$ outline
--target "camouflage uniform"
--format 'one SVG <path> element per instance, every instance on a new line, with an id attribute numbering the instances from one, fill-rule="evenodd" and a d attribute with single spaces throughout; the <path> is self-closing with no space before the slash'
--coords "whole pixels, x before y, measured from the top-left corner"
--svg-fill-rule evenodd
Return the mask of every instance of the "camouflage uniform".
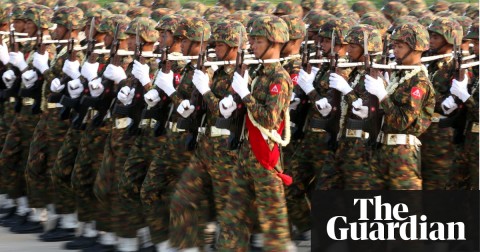
<path id="1" fill-rule="evenodd" d="M 275 9 L 275 5 L 270 2 L 262 1 L 260 2 L 256 2 L 252 3 L 251 10 L 252 11 L 258 11 L 263 12 L 267 14 L 271 14 L 273 13 Z"/>
<path id="2" fill-rule="evenodd" d="M 192 9 L 198 12 L 199 15 L 203 15 L 207 7 L 203 4 L 199 2 L 191 1 L 184 4 L 183 3 L 183 8 L 186 9 Z"/>
<path id="3" fill-rule="evenodd" d="M 380 102 L 380 106 L 385 112 L 380 141 L 380 146 L 377 150 L 372 158 L 371 166 L 373 179 L 371 185 L 373 189 L 408 190 L 418 190 L 422 189 L 421 173 L 420 166 L 420 154 L 419 143 L 415 138 L 425 132 L 430 125 L 434 111 L 435 97 L 435 92 L 425 72 L 421 70 L 419 73 L 399 84 L 397 88 Z M 396 29 L 392 36 L 392 40 L 399 40 L 407 43 L 412 50 L 423 51 L 428 49 L 429 36 L 425 28 L 419 24 L 405 24 Z M 398 144 L 395 137 L 401 137 L 397 134 L 407 134 L 406 140 L 407 144 Z M 408 71 L 402 70 L 396 73 L 399 79 L 404 76 Z M 395 80 L 394 75 L 390 80 Z"/>
<path id="4" fill-rule="evenodd" d="M 448 175 L 453 164 L 453 154 L 455 150 L 452 141 L 454 133 L 453 125 L 441 126 L 447 119 L 454 117 L 458 111 L 448 115 L 442 110 L 441 105 L 444 100 L 451 95 L 449 90 L 454 71 L 454 67 L 452 58 L 445 58 L 430 63 L 428 66 L 429 78 L 435 90 L 435 113 L 432 119 L 432 124 L 420 138 L 422 145 L 422 167 L 423 189 L 430 190 L 441 190 L 445 189 L 448 179 Z M 463 30 L 457 22 L 449 18 L 437 18 L 428 28 L 428 32 L 435 32 L 445 37 L 448 44 L 453 44 L 454 35 L 458 37 L 457 43 L 461 45 L 461 39 L 463 36 Z"/>
<path id="5" fill-rule="evenodd" d="M 446 10 L 450 9 L 449 8 L 450 3 L 447 1 L 440 0 L 433 3 L 429 8 L 429 10 L 435 13 L 438 12 Z"/>
<path id="6" fill-rule="evenodd" d="M 314 9 L 321 9 L 323 5 L 324 0 L 302 0 L 300 5 L 301 5 L 304 11 L 304 15 L 308 12 Z"/>
<path id="7" fill-rule="evenodd" d="M 257 156 L 258 152 L 254 154 L 252 148 L 258 147 L 251 142 L 257 140 L 264 150 L 277 150 L 278 145 L 272 141 L 266 142 L 262 137 L 257 127 L 253 125 L 251 118 L 264 128 L 277 130 L 283 126 L 289 103 L 293 86 L 288 74 L 279 63 L 264 64 L 253 81 L 251 94 L 246 95 L 242 100 L 251 116 L 247 115 L 246 124 L 246 135 L 249 140 L 244 142 L 240 148 L 238 166 L 233 172 L 233 181 L 229 191 L 229 199 L 226 205 L 224 219 L 220 220 L 221 230 L 218 251 L 246 251 L 248 244 L 248 240 L 254 221 L 253 216 L 258 214 L 261 230 L 264 235 L 264 251 L 286 251 L 290 238 L 285 197 L 281 178 L 285 179 L 284 174 L 280 174 L 283 168 L 281 162 L 277 160 L 268 163 L 265 159 L 274 157 Z M 288 41 L 288 28 L 283 20 L 274 16 L 266 16 L 255 19 L 250 35 L 266 37 L 271 43 L 284 43 Z M 259 136 L 255 140 L 252 134 Z"/>
<path id="8" fill-rule="evenodd" d="M 165 15 L 175 14 L 174 13 L 176 12 L 172 10 L 167 8 L 159 8 L 154 10 L 153 10 L 151 14 L 150 13 L 150 18 L 157 22 Z"/>
<path id="9" fill-rule="evenodd" d="M 152 9 L 142 6 L 136 6 L 130 8 L 126 15 L 131 18 L 142 17 L 149 17 L 152 11 L 150 10 Z"/>

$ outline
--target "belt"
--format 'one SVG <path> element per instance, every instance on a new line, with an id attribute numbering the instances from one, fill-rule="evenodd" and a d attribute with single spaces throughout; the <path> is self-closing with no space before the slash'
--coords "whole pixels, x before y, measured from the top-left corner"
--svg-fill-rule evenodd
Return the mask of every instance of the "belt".
<path id="1" fill-rule="evenodd" d="M 9 97 L 9 102 L 12 103 L 16 102 L 16 101 L 15 97 Z"/>
<path id="2" fill-rule="evenodd" d="M 362 130 L 346 129 L 346 135 L 344 135 L 348 138 L 355 138 L 368 139 L 369 137 L 369 133 Z"/>
<path id="3" fill-rule="evenodd" d="M 29 106 L 33 105 L 35 101 L 34 99 L 25 97 L 26 98 L 22 98 L 22 105 L 25 106 Z"/>
<path id="4" fill-rule="evenodd" d="M 131 118 L 126 117 L 124 118 L 116 118 L 114 122 L 114 128 L 117 129 L 123 129 L 127 127 L 131 124 L 132 120 Z"/>
<path id="5" fill-rule="evenodd" d="M 64 106 L 59 103 L 48 103 L 47 106 L 48 109 L 60 108 Z"/>
<path id="6" fill-rule="evenodd" d="M 310 131 L 316 133 L 324 133 L 327 131 L 319 128 L 310 128 Z"/>
<path id="7" fill-rule="evenodd" d="M 182 129 L 178 129 L 177 127 L 177 123 L 169 122 L 168 125 L 168 129 L 169 127 L 170 131 L 175 133 L 179 132 L 183 132 L 186 130 Z"/>
<path id="8" fill-rule="evenodd" d="M 472 123 L 471 132 L 474 133 L 479 133 L 479 124 L 478 122 L 474 122 Z"/>
<path id="9" fill-rule="evenodd" d="M 140 128 L 154 128 L 157 122 L 155 119 L 142 119 L 140 123 Z"/>
<path id="10" fill-rule="evenodd" d="M 431 122 L 436 123 L 440 122 L 441 119 L 449 118 L 446 116 L 441 115 L 438 113 L 434 113 L 431 119 Z"/>
<path id="11" fill-rule="evenodd" d="M 420 141 L 416 136 L 408 134 L 388 134 L 380 133 L 378 137 L 377 142 L 388 145 L 410 145 L 421 146 L 421 142 Z"/>
<path id="12" fill-rule="evenodd" d="M 214 126 L 211 126 L 210 129 L 210 135 L 208 136 L 213 137 L 230 136 L 230 130 L 226 129 L 221 129 Z M 205 129 L 206 128 L 203 127 L 199 128 L 199 133 L 204 133 Z"/>

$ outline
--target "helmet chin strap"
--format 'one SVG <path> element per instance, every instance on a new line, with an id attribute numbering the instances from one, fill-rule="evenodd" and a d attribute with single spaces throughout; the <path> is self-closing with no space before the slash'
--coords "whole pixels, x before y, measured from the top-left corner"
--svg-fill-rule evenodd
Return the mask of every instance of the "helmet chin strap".
<path id="1" fill-rule="evenodd" d="M 289 42 L 284 43 L 281 48 L 280 53 L 281 56 L 283 52 L 286 47 L 291 41 L 287 41 Z"/>
<path id="2" fill-rule="evenodd" d="M 228 45 L 228 49 L 224 54 L 219 60 L 222 61 L 224 61 L 227 56 L 231 51 L 233 48 L 229 46 Z"/>
<path id="3" fill-rule="evenodd" d="M 395 60 L 397 64 L 401 65 L 402 63 L 414 50 L 412 50 L 409 46 L 409 51 L 402 57 L 397 59 L 397 57 Z"/>
<path id="4" fill-rule="evenodd" d="M 268 40 L 268 45 L 261 55 L 260 55 L 259 59 L 262 59 L 263 57 L 270 48 L 272 44 L 271 41 Z"/>

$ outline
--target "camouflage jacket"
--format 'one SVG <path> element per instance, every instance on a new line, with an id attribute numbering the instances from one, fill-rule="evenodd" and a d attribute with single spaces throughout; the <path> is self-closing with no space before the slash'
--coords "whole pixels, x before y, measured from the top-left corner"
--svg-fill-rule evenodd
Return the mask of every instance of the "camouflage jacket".
<path id="1" fill-rule="evenodd" d="M 300 94 L 301 89 L 297 84 L 298 79 L 298 75 L 301 69 L 301 58 L 299 57 L 295 57 L 288 60 L 283 63 L 283 67 L 287 72 L 289 74 L 293 84 L 293 90 L 296 94 Z"/>
<path id="2" fill-rule="evenodd" d="M 422 70 L 418 74 L 400 84 L 394 92 L 381 101 L 380 106 L 385 112 L 382 130 L 384 133 L 399 134 L 411 134 L 418 137 L 431 125 L 431 117 L 433 116 L 435 103 L 435 92 L 428 78 Z M 406 71 L 399 71 L 398 73 L 400 78 L 404 76 Z"/>
<path id="3" fill-rule="evenodd" d="M 435 91 L 435 99 L 436 103 L 435 108 L 435 112 L 444 115 L 444 113 L 441 107 L 442 102 L 451 95 L 450 92 L 451 82 L 454 75 L 454 61 L 450 58 L 444 58 L 430 63 L 428 67 L 429 77 Z"/>
<path id="4" fill-rule="evenodd" d="M 219 103 L 222 98 L 229 96 L 232 92 L 231 85 L 235 69 L 235 65 L 226 65 L 224 66 L 220 66 L 215 72 L 213 76 L 213 80 L 211 84 L 211 91 L 207 92 L 203 97 L 207 105 L 208 109 L 207 116 L 206 125 L 211 126 L 215 126 L 216 118 L 221 117 L 219 107 Z"/>
<path id="5" fill-rule="evenodd" d="M 472 70 L 472 74 L 470 75 L 471 79 L 471 84 L 469 87 L 469 92 L 471 95 L 464 104 L 467 108 L 467 120 L 474 122 L 479 122 L 479 71 L 478 67 L 474 67 Z"/>

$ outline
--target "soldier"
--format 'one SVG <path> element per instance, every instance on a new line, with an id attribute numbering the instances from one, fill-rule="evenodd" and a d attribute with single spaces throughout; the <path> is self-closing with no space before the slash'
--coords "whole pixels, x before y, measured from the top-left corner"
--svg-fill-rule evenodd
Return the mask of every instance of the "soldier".
<path id="1" fill-rule="evenodd" d="M 407 15 L 409 11 L 407 7 L 403 4 L 399 2 L 392 1 L 387 3 L 380 9 L 385 17 L 392 23 L 394 23 L 397 18 L 400 17 Z"/>
<path id="2" fill-rule="evenodd" d="M 284 1 L 279 3 L 278 3 L 274 11 L 273 10 L 273 14 L 279 17 L 285 15 L 293 14 L 301 18 L 302 16 L 303 18 L 303 11 L 302 7 L 298 4 L 291 1 Z"/>
<path id="3" fill-rule="evenodd" d="M 420 138 L 422 145 L 422 167 L 423 189 L 430 190 L 441 190 L 445 189 L 448 179 L 448 175 L 453 163 L 453 156 L 450 154 L 454 152 L 452 140 L 454 136 L 454 123 L 460 115 L 459 111 L 454 111 L 459 106 L 450 93 L 451 80 L 455 71 L 453 61 L 451 57 L 447 57 L 429 63 L 428 68 L 429 78 L 435 90 L 435 112 L 432 118 L 432 124 Z M 452 52 L 454 41 L 460 46 L 463 35 L 463 31 L 460 25 L 453 19 L 444 17 L 440 17 L 433 22 L 428 28 L 430 35 L 430 52 L 434 55 L 450 54 Z"/>
<path id="4" fill-rule="evenodd" d="M 419 158 L 420 153 L 418 136 L 425 132 L 430 125 L 434 110 L 435 98 L 435 92 L 428 78 L 427 71 L 420 61 L 422 52 L 429 49 L 429 37 L 425 28 L 418 24 L 405 24 L 395 29 L 391 38 L 394 45 L 394 52 L 397 64 L 418 66 L 411 70 L 401 70 L 391 75 L 389 87 L 385 88 L 382 78 L 375 79 L 368 74 L 365 78 L 365 89 L 371 94 L 376 96 L 380 102 L 380 108 L 384 110 L 383 123 L 378 141 L 380 145 L 372 158 L 371 167 L 373 177 L 371 185 L 372 189 L 409 190 L 420 190 L 422 186 Z"/>
<path id="5" fill-rule="evenodd" d="M 229 191 L 230 197 L 226 206 L 224 219 L 220 220 L 221 231 L 218 251 L 229 251 L 233 250 L 244 251 L 248 248 L 248 239 L 254 223 L 253 216 L 258 216 L 261 230 L 264 235 L 264 250 L 269 251 L 285 251 L 292 248 L 288 226 L 287 210 L 282 182 L 290 184 L 291 178 L 282 173 L 283 165 L 279 160 L 279 145 L 285 146 L 289 141 L 289 123 L 288 108 L 293 86 L 288 73 L 284 70 L 279 62 L 264 63 L 252 83 L 251 92 L 248 87 L 248 76 L 235 73 L 232 85 L 233 90 L 238 94 L 247 108 L 246 120 L 244 133 L 248 141 L 241 145 L 237 170 L 233 170 L 233 182 Z M 282 44 L 288 42 L 288 27 L 282 19 L 274 16 L 263 16 L 255 19 L 249 36 L 254 37 L 253 50 L 256 58 L 264 60 L 269 59 L 279 59 Z M 286 138 L 282 139 L 283 128 L 286 128 Z M 232 103 L 227 109 L 237 105 Z M 262 133 L 268 137 L 263 138 Z"/>

